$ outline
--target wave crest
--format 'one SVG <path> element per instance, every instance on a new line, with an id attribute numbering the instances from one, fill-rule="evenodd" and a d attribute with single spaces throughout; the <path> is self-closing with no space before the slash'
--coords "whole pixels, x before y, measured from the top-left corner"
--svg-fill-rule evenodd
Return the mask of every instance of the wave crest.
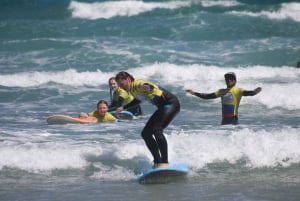
<path id="1" fill-rule="evenodd" d="M 108 19 L 119 16 L 134 16 L 143 13 L 151 11 L 157 9 L 177 9 L 177 8 L 189 6 L 190 4 L 189 2 L 179 1 L 175 1 L 160 3 L 148 2 L 128 0 L 129 1 L 113 1 L 90 3 L 84 3 L 73 1 L 70 4 L 68 9 L 72 11 L 72 16 L 75 18 L 80 18 L 93 20 L 98 19 Z"/>

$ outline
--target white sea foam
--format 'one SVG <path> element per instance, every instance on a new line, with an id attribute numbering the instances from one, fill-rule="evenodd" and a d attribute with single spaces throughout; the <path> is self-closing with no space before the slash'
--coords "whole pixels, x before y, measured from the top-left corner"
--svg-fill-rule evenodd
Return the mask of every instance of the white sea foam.
<path id="1" fill-rule="evenodd" d="M 210 0 L 203 0 L 205 1 L 201 1 L 201 5 L 205 7 L 221 6 L 222 7 L 231 7 L 235 6 L 242 5 L 240 2 L 233 0 L 218 0 L 214 1 Z"/>
<path id="2" fill-rule="evenodd" d="M 53 82 L 66 85 L 77 86 L 81 86 L 85 85 L 96 86 L 100 84 L 103 84 L 102 79 L 107 83 L 108 77 L 112 76 L 112 73 L 105 73 L 99 70 L 95 72 L 88 72 L 90 71 L 82 72 L 78 72 L 73 69 L 68 69 L 70 70 L 55 72 L 33 72 L 19 73 L 11 75 L 0 75 L 1 80 L 0 85 L 11 87 L 16 87 L 14 86 L 23 87 L 34 87 L 43 85 L 48 83 Z"/>
<path id="3" fill-rule="evenodd" d="M 195 169 L 199 169 L 211 163 L 220 162 L 228 162 L 234 164 L 242 159 L 247 161 L 245 165 L 248 167 L 255 168 L 274 167 L 279 165 L 284 166 L 288 166 L 294 163 L 300 163 L 300 139 L 298 133 L 298 129 L 290 128 L 285 128 L 278 130 L 253 130 L 248 128 L 242 129 L 234 129 L 228 129 L 228 130 L 192 131 L 192 130 L 168 136 L 171 151 L 170 156 L 173 160 L 185 160 L 189 165 Z"/>
<path id="4" fill-rule="evenodd" d="M 242 160 L 245 161 L 244 167 L 258 168 L 282 166 L 286 167 L 300 162 L 300 140 L 297 129 L 293 128 L 286 128 L 270 130 L 255 130 L 248 128 L 233 128 L 216 129 L 212 130 L 196 130 L 176 131 L 166 134 L 169 146 L 169 158 L 171 163 L 180 161 L 187 163 L 191 169 L 197 171 L 212 163 L 228 163 L 235 164 Z M 94 143 L 86 141 L 73 143 L 69 140 L 62 142 L 29 143 L 20 144 L 7 142 L 3 142 L 0 151 L 0 170 L 5 167 L 16 168 L 30 172 L 39 173 L 48 173 L 55 170 L 62 169 L 79 169 L 84 170 L 91 164 L 99 170 L 93 173 L 93 177 L 104 179 L 131 179 L 135 178 L 135 173 L 122 161 L 131 161 L 138 167 L 142 168 L 144 160 L 150 167 L 152 158 L 150 153 L 145 146 L 144 141 L 140 138 L 133 140 L 114 140 L 114 142 L 106 143 L 102 142 Z M 110 138 L 113 139 L 114 134 L 110 133 Z"/>
<path id="5" fill-rule="evenodd" d="M 253 66 L 236 68 L 199 65 L 178 65 L 167 63 L 157 63 L 146 66 L 137 68 L 128 69 L 128 72 L 132 74 L 135 78 L 144 79 L 159 83 L 163 86 L 169 86 L 177 88 L 177 90 L 183 90 L 189 88 L 205 93 L 213 92 L 218 89 L 225 87 L 223 75 L 227 72 L 232 71 L 237 74 L 238 86 L 246 89 L 251 90 L 259 86 L 263 88 L 262 93 L 250 100 L 254 104 L 258 103 L 264 105 L 269 108 L 281 107 L 289 110 L 300 109 L 300 96 L 298 92 L 300 89 L 300 73 L 297 68 L 291 67 L 279 67 Z M 45 84 L 55 83 L 73 87 L 81 87 L 84 91 L 84 86 L 95 87 L 99 90 L 103 86 L 107 89 L 107 81 L 109 77 L 113 76 L 118 72 L 103 72 L 99 70 L 93 72 L 89 71 L 83 72 L 79 72 L 73 69 L 64 71 L 50 72 L 29 72 L 4 75 L 0 75 L 0 85 L 8 87 L 56 87 L 54 86 Z M 60 85 L 59 90 L 63 90 Z M 247 99 L 244 100 L 247 104 Z"/>
<path id="6" fill-rule="evenodd" d="M 91 149 L 88 147 L 81 147 L 71 146 L 67 144 L 52 142 L 54 143 L 26 143 L 22 145 L 17 144 L 12 146 L 2 146 L 0 149 L 0 169 L 5 168 L 3 167 L 17 168 L 31 172 L 48 172 L 57 169 L 66 169 L 81 168 L 86 167 L 87 163 L 84 159 L 83 154 L 96 153 L 100 151 L 95 149 Z"/>
<path id="7" fill-rule="evenodd" d="M 281 6 L 279 10 L 265 11 L 258 12 L 258 13 L 246 11 L 234 11 L 228 12 L 235 15 L 247 16 L 256 17 L 266 17 L 270 19 L 280 20 L 289 19 L 293 20 L 297 22 L 300 22 L 300 3 L 282 3 Z"/>
<path id="8" fill-rule="evenodd" d="M 147 2 L 131 0 L 127 0 L 123 1 L 111 1 L 91 3 L 84 3 L 75 1 L 71 1 L 69 8 L 72 12 L 72 16 L 75 18 L 80 18 L 89 19 L 93 20 L 102 18 L 104 19 L 108 19 L 119 16 L 132 16 L 151 11 L 157 9 L 176 9 L 181 7 L 185 7 L 191 4 L 187 1 L 172 1 L 160 3 L 156 2 Z"/>

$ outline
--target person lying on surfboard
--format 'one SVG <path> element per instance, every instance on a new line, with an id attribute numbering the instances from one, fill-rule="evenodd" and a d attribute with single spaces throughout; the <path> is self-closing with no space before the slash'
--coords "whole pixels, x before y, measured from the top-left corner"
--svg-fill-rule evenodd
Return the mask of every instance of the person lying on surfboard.
<path id="1" fill-rule="evenodd" d="M 116 120 L 116 119 L 113 115 L 108 112 L 108 103 L 104 100 L 100 100 L 97 104 L 97 110 L 89 113 L 81 113 L 79 116 L 79 118 L 83 118 L 81 119 L 93 117 L 97 118 L 98 122 L 115 122 Z"/>
<path id="2" fill-rule="evenodd" d="M 191 89 L 187 89 L 186 92 L 201 98 L 206 99 L 214 99 L 220 97 L 221 97 L 222 105 L 222 120 L 221 125 L 231 124 L 235 125 L 238 124 L 238 109 L 242 96 L 253 96 L 261 92 L 262 88 L 260 87 L 255 88 L 257 89 L 251 90 L 245 90 L 241 88 L 239 88 L 235 86 L 237 81 L 235 73 L 231 72 L 224 74 L 224 76 L 227 87 L 226 89 L 220 89 L 213 93 L 207 93 L 209 94 L 195 92 Z"/>
<path id="3" fill-rule="evenodd" d="M 117 110 L 126 110 L 130 112 L 135 116 L 143 115 L 142 114 L 142 110 L 140 104 L 135 104 L 134 97 L 125 90 L 120 87 L 116 81 L 115 77 L 111 77 L 108 82 L 110 90 L 110 95 L 111 103 L 109 106 L 109 110 L 107 111 L 113 111 L 118 109 L 116 108 L 120 108 Z"/>
<path id="4" fill-rule="evenodd" d="M 165 129 L 173 119 L 180 111 L 180 105 L 179 101 L 176 96 L 164 89 L 159 86 L 148 81 L 139 79 L 135 79 L 132 75 L 126 72 L 122 71 L 116 75 L 116 80 L 121 88 L 125 89 L 127 91 L 135 97 L 138 104 L 144 99 L 148 99 L 151 103 L 157 107 L 157 109 L 152 115 L 146 124 L 141 134 L 144 140 L 154 159 L 154 168 L 164 167 L 168 166 L 168 147 L 166 139 L 163 133 L 163 129 Z"/>

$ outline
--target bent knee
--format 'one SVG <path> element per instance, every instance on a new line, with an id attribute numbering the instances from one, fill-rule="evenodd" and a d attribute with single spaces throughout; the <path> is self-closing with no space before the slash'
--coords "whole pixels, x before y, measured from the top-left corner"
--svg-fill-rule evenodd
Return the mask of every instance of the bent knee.
<path id="1" fill-rule="evenodd" d="M 144 129 L 141 134 L 142 138 L 145 139 L 146 139 L 152 136 L 153 134 L 151 131 Z"/>

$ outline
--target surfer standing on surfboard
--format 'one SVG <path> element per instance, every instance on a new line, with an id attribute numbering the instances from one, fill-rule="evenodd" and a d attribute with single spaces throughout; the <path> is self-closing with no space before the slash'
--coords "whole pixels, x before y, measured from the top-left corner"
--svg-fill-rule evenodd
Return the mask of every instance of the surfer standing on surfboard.
<path id="1" fill-rule="evenodd" d="M 261 87 L 257 87 L 256 89 L 252 90 L 245 90 L 241 88 L 239 88 L 235 86 L 237 81 L 235 73 L 231 72 L 224 74 L 224 76 L 227 87 L 226 89 L 220 89 L 213 93 L 207 93 L 209 94 L 195 92 L 191 89 L 187 89 L 186 92 L 187 92 L 198 97 L 205 99 L 214 99 L 220 97 L 221 97 L 222 103 L 222 120 L 221 125 L 231 124 L 235 125 L 238 124 L 238 109 L 242 96 L 253 96 L 261 92 Z"/>
<path id="2" fill-rule="evenodd" d="M 135 116 L 143 115 L 142 114 L 142 110 L 140 104 L 135 104 L 134 97 L 125 90 L 120 87 L 116 81 L 115 77 L 111 77 L 108 82 L 110 90 L 110 95 L 111 103 L 109 106 L 109 111 L 113 111 L 118 109 L 116 108 L 119 108 L 119 110 L 126 110 L 130 112 Z"/>
<path id="3" fill-rule="evenodd" d="M 159 86 L 152 83 L 148 81 L 139 79 L 134 79 L 134 77 L 127 72 L 121 71 L 116 76 L 116 80 L 120 86 L 134 96 L 140 102 L 144 99 L 149 100 L 152 104 L 157 106 L 157 110 L 154 112 L 146 124 L 141 134 L 144 140 L 154 159 L 154 168 L 163 167 L 168 166 L 168 147 L 166 139 L 163 133 L 163 129 L 166 128 L 180 110 L 180 105 L 179 101 L 176 96 L 164 89 Z"/>

